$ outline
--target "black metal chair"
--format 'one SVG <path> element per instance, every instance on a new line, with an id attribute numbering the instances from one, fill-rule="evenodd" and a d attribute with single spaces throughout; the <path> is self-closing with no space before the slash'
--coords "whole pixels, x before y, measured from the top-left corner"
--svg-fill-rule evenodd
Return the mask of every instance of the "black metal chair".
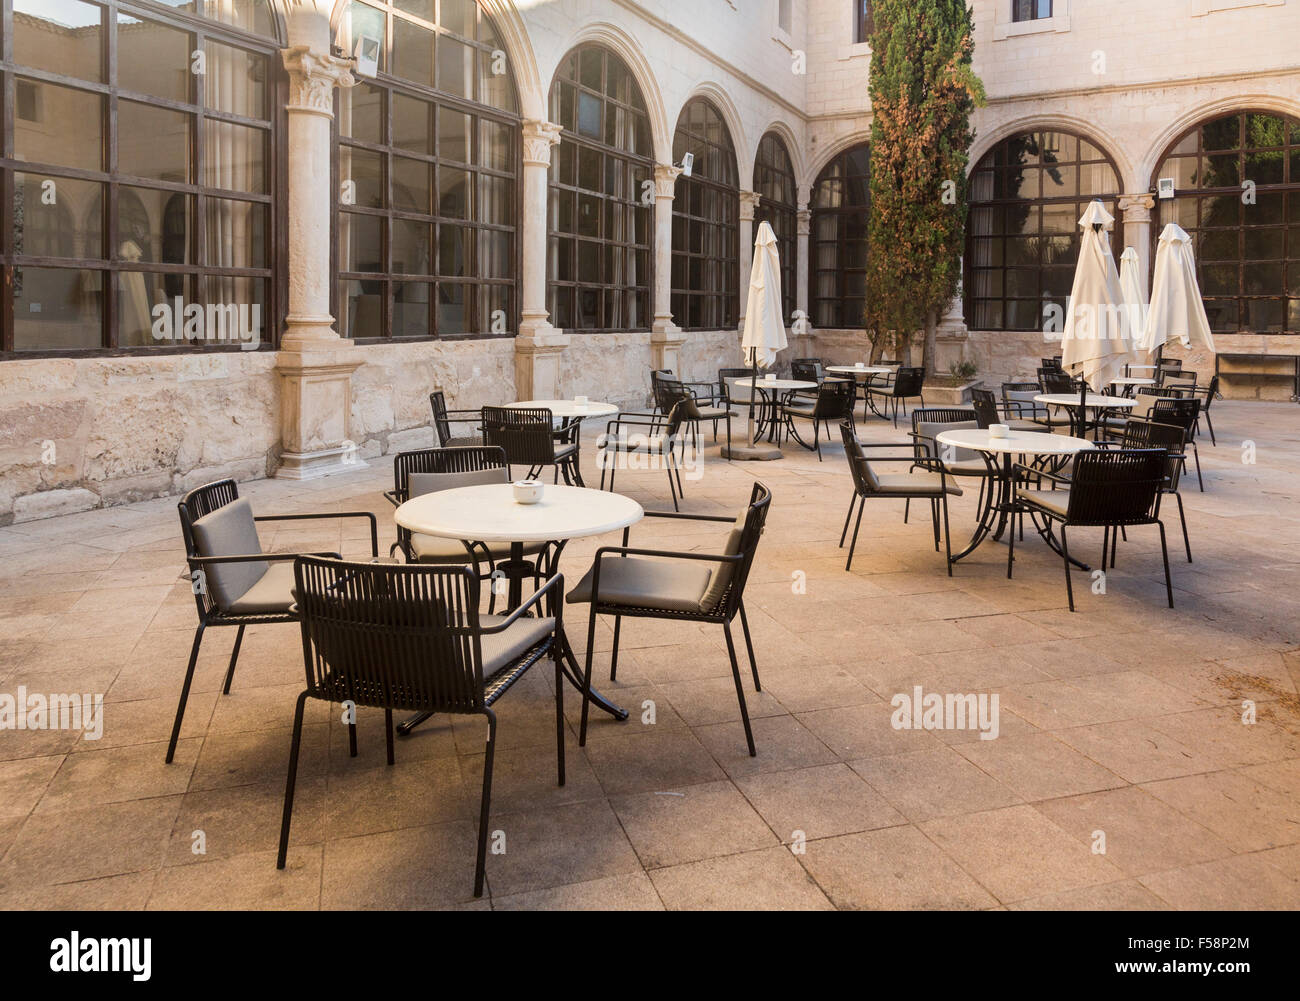
<path id="1" fill-rule="evenodd" d="M 770 506 L 771 493 L 762 482 L 755 483 L 747 506 L 737 518 L 646 511 L 646 516 L 728 524 L 733 526 L 720 553 L 629 548 L 628 531 L 624 530 L 623 545 L 598 548 L 591 568 L 566 599 L 571 603 L 590 603 L 590 613 L 584 679 L 584 695 L 590 691 L 597 614 L 614 615 L 614 642 L 611 658 L 611 680 L 615 679 L 621 617 L 632 617 L 719 624 L 723 627 L 750 757 L 756 753 L 731 627 L 732 621 L 739 613 L 756 692 L 761 690 L 753 646 L 743 603 L 743 593 Z M 578 744 L 585 745 L 588 722 L 588 700 L 584 698 Z"/>
<path id="2" fill-rule="evenodd" d="M 1011 425 L 1019 430 L 1029 430 L 1028 425 L 1034 424 L 1042 428 L 1050 427 L 1050 416 L 1046 407 L 1036 402 L 1035 397 L 1042 394 L 1043 390 L 1038 382 L 1014 381 L 1001 383 L 1002 409 L 1008 423 L 1016 422 L 1021 426 Z"/>
<path id="3" fill-rule="evenodd" d="M 939 513 L 941 506 L 943 518 L 943 534 L 946 550 L 948 575 L 952 577 L 951 543 L 948 527 L 948 494 L 961 495 L 962 489 L 946 470 L 941 459 L 918 455 L 912 445 L 893 442 L 861 442 L 847 420 L 840 427 L 854 488 L 839 545 L 843 547 L 855 503 L 858 511 L 845 569 L 850 570 L 866 499 L 904 499 L 910 504 L 910 498 L 930 501 L 936 553 L 940 542 Z M 872 465 L 881 462 L 905 462 L 910 465 L 907 473 L 880 473 Z M 909 454 L 901 456 L 873 455 L 869 460 L 864 450 L 869 449 L 908 449 Z"/>
<path id="4" fill-rule="evenodd" d="M 474 485 L 510 482 L 504 450 L 495 446 L 467 446 L 455 448 L 431 448 L 397 453 L 394 458 L 394 489 L 383 494 L 396 507 L 415 497 L 441 490 Z M 505 573 L 531 577 L 540 584 L 539 567 L 536 563 L 518 567 L 509 564 L 511 545 L 507 542 L 470 542 L 412 533 L 399 525 L 397 529 L 397 541 L 390 549 L 390 555 L 400 549 L 406 562 L 446 566 L 472 564 L 478 566 L 481 580 L 494 579 L 499 568 Z M 539 555 L 545 548 L 545 544 L 533 543 L 524 545 L 525 556 Z M 495 607 L 496 588 L 491 591 L 489 610 Z"/>
<path id="5" fill-rule="evenodd" d="M 679 509 L 678 498 L 684 496 L 679 465 L 675 456 L 681 444 L 681 426 L 690 405 L 689 399 L 683 398 L 674 404 L 667 416 L 622 415 L 609 421 L 606 430 L 597 443 L 601 473 L 600 489 L 604 490 L 606 470 L 610 473 L 610 490 L 613 491 L 619 457 L 644 454 L 651 463 L 657 458 L 662 462 L 667 473 L 675 512 Z"/>
<path id="6" fill-rule="evenodd" d="M 199 619 L 165 758 L 172 763 L 204 633 L 208 627 L 233 626 L 238 628 L 223 685 L 222 694 L 229 694 L 245 629 L 249 625 L 290 622 L 297 620 L 292 610 L 293 561 L 297 553 L 263 553 L 256 523 L 365 517 L 370 523 L 372 556 L 378 558 L 377 519 L 373 513 L 353 511 L 254 516 L 247 500 L 240 498 L 233 478 L 208 483 L 185 493 L 178 505 L 182 534 Z M 355 754 L 355 728 L 350 739 Z"/>
<path id="7" fill-rule="evenodd" d="M 482 445 L 482 436 L 478 426 L 481 419 L 481 411 L 465 409 L 449 410 L 446 405 L 444 391 L 439 389 L 432 392 L 429 397 L 439 446 L 446 448 L 478 445 Z M 455 423 L 469 423 L 474 425 L 474 432 L 467 435 L 453 435 L 451 425 Z"/>
<path id="8" fill-rule="evenodd" d="M 1184 463 L 1184 430 L 1177 425 L 1161 424 L 1152 420 L 1132 419 L 1127 422 L 1120 443 L 1120 447 L 1132 450 L 1159 448 L 1165 451 L 1165 473 L 1161 488 L 1162 493 L 1174 496 L 1176 500 L 1188 563 L 1192 562 L 1189 537 L 1184 508 L 1179 489 Z M 1111 551 L 1111 565 L 1114 566 L 1115 555 L 1113 545 Z"/>
<path id="9" fill-rule="evenodd" d="M 1154 399 L 1146 419 L 1159 423 L 1176 425 L 1184 429 L 1184 453 L 1187 446 L 1191 448 L 1196 467 L 1199 490 L 1204 493 L 1204 486 L 1195 435 L 1195 426 L 1199 416 L 1201 401 L 1196 398 L 1173 398 L 1162 397 Z M 1183 464 L 1185 469 L 1185 458 Z"/>
<path id="10" fill-rule="evenodd" d="M 1013 510 L 1040 516 L 1049 528 L 1054 522 L 1060 525 L 1060 548 L 1065 568 L 1069 610 L 1075 611 L 1073 595 L 1067 527 L 1102 527 L 1109 535 L 1133 526 L 1154 524 L 1159 528 L 1169 608 L 1174 607 L 1164 525 L 1159 518 L 1160 499 L 1165 478 L 1166 455 L 1163 449 L 1127 450 L 1095 449 L 1077 453 L 1068 475 L 1051 473 L 1041 469 L 1016 464 L 1014 474 L 1045 479 L 1066 489 L 1047 490 L 1040 487 L 1016 486 L 1013 499 Z M 1009 543 L 1007 577 L 1011 579 L 1014 559 L 1015 532 L 1008 532 Z"/>
<path id="11" fill-rule="evenodd" d="M 918 458 L 941 459 L 945 469 L 952 476 L 980 477 L 980 492 L 977 502 L 977 509 L 982 508 L 983 492 L 996 469 L 976 450 L 939 445 L 936 440 L 937 435 L 948 430 L 976 429 L 980 427 L 978 416 L 974 409 L 952 408 L 915 408 L 911 413 L 912 427 L 910 434 Z M 910 506 L 909 500 L 905 506 L 905 523 Z"/>
<path id="12" fill-rule="evenodd" d="M 667 408 L 661 408 L 662 400 L 660 386 L 660 382 L 677 382 L 687 389 L 690 393 L 699 403 L 713 405 L 718 400 L 716 387 L 710 382 L 679 380 L 672 370 L 651 370 L 652 398 L 656 412 L 666 413 L 671 407 L 671 402 Z"/>
<path id="13" fill-rule="evenodd" d="M 533 478 L 547 465 L 553 468 L 553 481 L 558 483 L 562 474 L 566 484 L 584 486 L 579 463 L 580 456 L 577 434 L 580 425 L 576 422 L 556 431 L 552 411 L 547 408 L 530 408 L 483 406 L 481 416 L 485 445 L 500 447 L 504 452 L 508 468 L 519 464 L 528 468 L 527 478 Z"/>
<path id="14" fill-rule="evenodd" d="M 384 709 L 388 722 L 388 762 L 393 764 L 392 712 L 479 714 L 489 719 L 479 819 L 474 895 L 482 896 L 497 721 L 492 706 L 536 663 L 549 654 L 555 666 L 554 683 L 558 784 L 565 783 L 562 657 L 562 576 L 555 575 L 508 617 L 479 614 L 479 579 L 470 568 L 356 563 L 302 556 L 293 565 L 307 686 L 297 698 L 277 860 L 279 870 L 285 866 L 305 705 L 308 698 Z"/>
<path id="15" fill-rule="evenodd" d="M 856 384 L 851 381 L 825 380 L 819 385 L 816 398 L 806 401 L 795 398 L 784 403 L 781 409 L 788 432 L 801 446 L 816 451 L 820 463 L 822 456 L 820 446 L 820 433 L 823 426 L 832 420 L 837 424 L 847 420 L 851 424 L 855 423 L 854 410 L 856 395 Z M 796 419 L 811 421 L 814 429 L 814 440 L 811 445 L 802 439 L 795 424 Z M 827 428 L 828 438 L 831 431 Z"/>
<path id="16" fill-rule="evenodd" d="M 972 406 L 978 426 L 983 429 L 999 423 L 1007 425 L 1011 430 L 1022 431 L 1047 431 L 1046 425 L 1034 420 L 1021 418 L 1016 415 L 1020 408 L 1018 403 L 1013 411 L 1005 414 L 999 412 L 997 398 L 992 391 L 980 388 L 971 388 Z M 1037 406 L 1031 402 L 1030 407 Z"/>
<path id="17" fill-rule="evenodd" d="M 699 397 L 689 384 L 668 377 L 660 376 L 655 384 L 657 412 L 662 415 L 668 415 L 679 401 L 685 403 L 680 418 L 691 427 L 693 444 L 699 448 L 699 427 L 702 422 L 712 422 L 714 442 L 718 442 L 718 425 L 720 421 L 725 423 L 728 447 L 731 443 L 731 421 L 732 413 L 729 406 L 714 406 L 714 395 L 710 382 L 710 393 L 705 397 Z"/>
<path id="18" fill-rule="evenodd" d="M 1213 401 L 1219 397 L 1220 376 L 1216 373 L 1205 386 L 1195 387 L 1190 395 L 1201 403 L 1195 430 L 1199 434 L 1199 420 L 1204 418 L 1211 437 L 1212 446 L 1217 447 L 1217 442 L 1209 412 Z"/>
<path id="19" fill-rule="evenodd" d="M 755 388 L 752 392 L 748 383 L 737 385 L 731 380 L 742 379 L 751 379 L 754 375 L 753 368 L 719 368 L 718 373 L 718 394 L 716 398 L 719 405 L 735 415 L 747 418 L 752 394 L 756 424 L 761 429 L 765 426 L 769 416 L 769 404 L 764 394 Z"/>
<path id="20" fill-rule="evenodd" d="M 906 400 L 910 398 L 919 398 L 923 407 L 925 403 L 922 391 L 925 374 L 924 367 L 900 367 L 892 383 L 884 387 L 868 382 L 866 389 L 869 400 L 879 396 L 883 399 L 886 412 L 888 412 L 892 403 L 893 423 L 896 428 L 900 403 L 906 416 Z"/>
<path id="21" fill-rule="evenodd" d="M 1060 356 L 1048 358 L 1041 358 L 1040 362 L 1043 370 L 1063 372 Z"/>

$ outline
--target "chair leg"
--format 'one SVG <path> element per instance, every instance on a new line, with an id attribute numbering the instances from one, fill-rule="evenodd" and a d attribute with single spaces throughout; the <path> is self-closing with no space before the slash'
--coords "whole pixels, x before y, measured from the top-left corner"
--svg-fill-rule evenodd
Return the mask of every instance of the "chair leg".
<path id="1" fill-rule="evenodd" d="M 583 701 L 581 713 L 579 740 L 579 747 L 585 746 L 588 723 L 590 702 L 591 680 L 593 664 L 594 640 L 596 621 L 594 601 L 590 615 L 585 658 L 585 666 L 583 688 Z"/>
<path id="2" fill-rule="evenodd" d="M 349 753 L 350 757 L 356 757 L 358 754 L 356 734 L 356 726 L 355 722 L 348 723 L 349 739 Z M 355 706 L 353 712 L 355 715 Z"/>
<path id="3" fill-rule="evenodd" d="M 611 656 L 610 682 L 616 681 L 616 672 L 619 644 L 621 624 L 621 616 L 615 616 L 614 621 L 614 629 L 613 646 Z"/>
<path id="4" fill-rule="evenodd" d="M 948 512 L 947 496 L 946 491 L 942 497 L 943 519 L 943 530 L 945 545 L 945 552 L 947 567 L 947 572 L 949 577 L 953 576 L 953 566 L 951 556 L 951 543 Z"/>
<path id="5" fill-rule="evenodd" d="M 566 781 L 565 768 L 565 759 L 563 697 L 564 680 L 562 669 L 563 657 L 561 653 L 561 644 L 557 642 L 552 647 L 552 658 L 554 665 L 554 670 L 557 758 L 558 786 L 564 786 Z"/>
<path id="6" fill-rule="evenodd" d="M 858 507 L 858 514 L 855 523 L 854 530 L 846 563 L 846 572 L 850 570 L 860 526 L 861 519 L 865 504 L 865 498 L 859 498 Z"/>
<path id="7" fill-rule="evenodd" d="M 485 873 L 486 849 L 487 845 L 490 803 L 496 729 L 496 717 L 491 709 L 485 709 L 484 714 L 488 717 L 489 727 L 485 755 L 479 824 L 474 891 L 475 899 L 482 896 Z"/>
<path id="8" fill-rule="evenodd" d="M 910 497 L 905 499 L 904 524 L 907 524 L 910 512 Z"/>
<path id="9" fill-rule="evenodd" d="M 309 693 L 304 690 L 297 699 L 283 809 L 277 865 L 277 870 L 285 867 L 298 762 L 305 705 Z"/>
<path id="10" fill-rule="evenodd" d="M 939 507 L 938 498 L 933 498 L 930 503 L 932 518 L 932 531 L 934 538 L 935 552 L 939 551 L 940 538 L 939 521 Z"/>
<path id="11" fill-rule="evenodd" d="M 1217 440 L 1216 440 L 1211 418 L 1208 410 L 1203 412 L 1211 438 L 1213 447 L 1217 447 Z"/>
<path id="12" fill-rule="evenodd" d="M 1199 453 L 1194 440 L 1191 443 L 1196 466 L 1199 487 L 1201 492 L 1204 492 L 1204 487 L 1201 469 L 1201 465 L 1199 461 Z"/>
<path id="13" fill-rule="evenodd" d="M 1168 604 L 1169 608 L 1173 609 L 1174 605 L 1172 590 L 1171 576 L 1166 539 L 1166 535 L 1163 523 L 1157 519 L 1156 523 L 1159 528 L 1166 585 Z"/>
<path id="14" fill-rule="evenodd" d="M 856 490 L 851 498 L 850 504 L 848 508 L 839 544 L 839 548 L 843 547 L 847 534 L 849 523 L 852 517 L 854 507 L 858 499 Z"/>
<path id="15" fill-rule="evenodd" d="M 394 730 L 392 708 L 385 708 L 386 741 L 387 764 L 391 766 L 395 763 L 394 744 Z"/>
<path id="16" fill-rule="evenodd" d="M 242 642 L 245 626 L 241 624 L 238 628 L 227 672 L 224 680 L 222 694 L 229 695 L 237 660 Z"/>
<path id="17" fill-rule="evenodd" d="M 673 474 L 673 467 L 675 463 L 673 456 L 673 450 L 670 448 L 665 451 L 661 447 L 661 455 L 664 459 L 670 485 L 670 490 L 675 512 L 680 510 L 678 502 L 677 491 Z"/>
<path id="18" fill-rule="evenodd" d="M 1177 501 L 1179 511 L 1181 528 L 1184 540 L 1188 563 L 1192 563 L 1192 558 L 1190 548 L 1190 544 L 1183 505 L 1180 494 L 1175 491 L 1174 495 Z"/>
<path id="19" fill-rule="evenodd" d="M 1070 564 L 1066 534 L 1066 525 L 1062 522 L 1061 529 L 1061 545 L 1066 578 L 1068 605 L 1071 612 L 1075 611 L 1072 588 L 1072 584 Z"/>
<path id="20" fill-rule="evenodd" d="M 739 612 L 748 655 L 750 662 L 753 679 L 756 692 L 761 692 L 761 686 L 758 674 L 752 641 L 745 610 L 742 599 L 739 603 Z"/>
<path id="21" fill-rule="evenodd" d="M 724 629 L 731 666 L 750 757 L 756 756 L 756 750 L 753 738 L 751 726 L 739 670 L 738 662 L 731 632 L 730 623 L 724 623 Z"/>
<path id="22" fill-rule="evenodd" d="M 1013 573 L 1014 551 L 1016 539 L 1016 534 L 1012 525 L 1012 530 L 1008 532 L 1008 549 L 1007 572 L 1007 579 L 1012 579 Z M 1015 517 L 1016 512 L 1013 506 L 1012 511 L 1012 517 Z"/>
<path id="23" fill-rule="evenodd" d="M 814 419 L 814 447 L 818 457 L 819 463 L 823 461 L 820 449 L 820 430 L 819 423 Z"/>
<path id="24" fill-rule="evenodd" d="M 166 763 L 171 763 L 173 759 L 180 732 L 200 648 L 205 626 L 201 623 L 197 628 L 179 701 L 165 760 Z"/>

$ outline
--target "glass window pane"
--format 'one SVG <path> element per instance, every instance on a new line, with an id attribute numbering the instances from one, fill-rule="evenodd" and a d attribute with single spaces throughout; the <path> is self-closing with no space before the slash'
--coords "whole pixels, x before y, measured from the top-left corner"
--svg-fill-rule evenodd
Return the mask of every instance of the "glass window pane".
<path id="1" fill-rule="evenodd" d="M 268 115 L 267 100 L 268 57 L 205 39 L 205 72 L 202 78 L 205 105 L 216 110 L 251 118 L 266 119 Z M 341 92 L 345 95 L 362 88 L 351 88 Z"/>
<path id="2" fill-rule="evenodd" d="M 253 350 L 252 346 L 267 342 L 266 315 L 266 279 L 251 277 L 210 275 L 204 280 L 205 310 L 204 336 L 207 343 L 236 344 L 247 350 Z"/>
<path id="3" fill-rule="evenodd" d="M 353 0 L 346 7 L 340 18 L 337 36 L 337 44 L 349 55 L 355 55 L 357 42 L 362 35 L 379 41 L 379 69 L 387 71 L 389 67 L 384 43 L 385 35 L 385 15 L 381 10 Z"/>
<path id="4" fill-rule="evenodd" d="M 147 188 L 119 186 L 117 200 L 118 226 L 116 245 L 111 248 L 112 256 L 120 260 L 182 264 L 191 262 L 191 238 L 194 198 L 186 194 Z"/>
<path id="5" fill-rule="evenodd" d="M 14 148 L 16 159 L 94 170 L 103 170 L 104 131 L 103 100 L 97 93 L 19 78 L 15 82 L 16 92 Z"/>
<path id="6" fill-rule="evenodd" d="M 392 98 L 393 104 L 393 145 L 420 154 L 431 155 L 435 153 L 435 146 L 433 132 L 433 105 L 428 102 L 400 94 L 394 93 Z"/>
<path id="7" fill-rule="evenodd" d="M 474 50 L 465 44 L 443 34 L 437 41 L 437 89 L 450 94 L 466 98 L 472 98 L 475 72 Z"/>
<path id="8" fill-rule="evenodd" d="M 509 171 L 514 170 L 512 132 L 508 126 L 484 120 L 480 122 L 480 153 L 479 164 L 494 170 Z"/>
<path id="9" fill-rule="evenodd" d="M 350 213 L 339 213 L 339 270 L 343 271 L 384 273 L 382 250 L 383 219 L 375 216 Z"/>
<path id="10" fill-rule="evenodd" d="M 469 275 L 468 258 L 470 247 L 468 239 L 469 230 L 465 227 L 444 224 L 439 226 L 439 247 L 438 274 L 447 277 L 461 277 Z"/>
<path id="11" fill-rule="evenodd" d="M 59 74 L 104 83 L 102 52 L 102 7 L 77 0 L 64 0 L 56 5 L 47 0 L 14 0 L 13 38 L 15 63 Z"/>
<path id="12" fill-rule="evenodd" d="M 393 219 L 392 224 L 391 272 L 395 274 L 433 274 L 432 235 L 432 224 L 428 223 L 404 219 Z"/>
<path id="13" fill-rule="evenodd" d="M 514 182 L 509 179 L 484 175 L 479 175 L 480 199 L 476 218 L 481 222 L 508 225 L 514 224 L 513 201 Z"/>
<path id="14" fill-rule="evenodd" d="M 14 345 L 16 351 L 33 351 L 100 348 L 101 332 L 104 285 L 108 272 L 55 268 L 15 267 L 14 272 Z"/>
<path id="15" fill-rule="evenodd" d="M 339 328 L 341 336 L 356 339 L 373 339 L 383 336 L 383 312 L 385 283 L 381 281 L 345 279 L 339 282 Z"/>
<path id="16" fill-rule="evenodd" d="M 393 337 L 426 337 L 430 335 L 430 296 L 433 285 L 425 282 L 395 282 L 393 286 Z"/>
<path id="17" fill-rule="evenodd" d="M 393 207 L 400 210 L 432 215 L 431 200 L 431 180 L 433 164 L 394 155 L 392 159 L 393 181 Z"/>
<path id="18" fill-rule="evenodd" d="M 103 185 L 94 182 L 17 172 L 14 176 L 13 219 L 14 253 L 39 257 L 103 258 Z"/>
<path id="19" fill-rule="evenodd" d="M 156 180 L 189 183 L 193 181 L 190 156 L 193 115 L 132 101 L 118 101 L 118 169 L 121 173 Z M 226 162 L 220 149 L 208 153 L 219 162 Z"/>
<path id="20" fill-rule="evenodd" d="M 440 26 L 472 40 L 475 36 L 475 27 L 477 19 L 477 5 L 475 0 L 441 0 L 439 16 L 439 22 Z"/>
<path id="21" fill-rule="evenodd" d="M 439 186 L 439 214 L 445 217 L 462 219 L 470 217 L 470 174 L 466 171 L 443 165 L 438 168 Z"/>
<path id="22" fill-rule="evenodd" d="M 145 20 L 118 13 L 117 20 L 118 54 L 117 71 L 119 86 L 123 89 L 152 95 L 176 101 L 189 101 L 191 92 L 193 38 L 189 33 L 149 20 Z"/>
<path id="23" fill-rule="evenodd" d="M 121 271 L 116 274 L 117 310 L 116 323 L 118 347 L 159 347 L 172 346 L 182 340 L 184 329 L 176 330 L 174 310 L 166 309 L 171 322 L 164 322 L 161 316 L 157 318 L 161 321 L 155 326 L 154 306 L 171 307 L 173 300 L 164 288 L 162 274 L 138 271 Z"/>
<path id="24" fill-rule="evenodd" d="M 206 246 L 204 264 L 245 269 L 270 267 L 267 246 L 267 225 L 268 207 L 264 204 L 217 198 L 205 198 Z"/>
<path id="25" fill-rule="evenodd" d="M 427 29 L 400 18 L 393 18 L 393 75 L 425 85 L 433 85 L 433 59 L 434 33 Z"/>
<path id="26" fill-rule="evenodd" d="M 383 106 L 384 90 L 369 84 L 361 83 L 354 87 L 340 90 L 339 117 L 339 127 L 340 135 L 375 144 L 382 142 Z M 397 127 L 397 110 L 394 106 L 395 128 Z"/>
<path id="27" fill-rule="evenodd" d="M 510 278 L 514 273 L 511 250 L 512 241 L 509 233 L 482 230 L 479 234 L 479 276 L 483 278 Z"/>
<path id="28" fill-rule="evenodd" d="M 469 332 L 467 309 L 466 286 L 443 282 L 438 284 L 438 312 L 437 316 L 438 332 L 440 337 L 456 336 Z"/>
<path id="29" fill-rule="evenodd" d="M 371 208 L 384 207 L 384 191 L 382 171 L 383 156 L 378 153 L 345 146 L 339 149 L 339 176 L 345 204 Z M 394 161 L 394 191 L 396 196 L 398 188 L 398 165 L 412 162 L 395 156 Z M 427 165 L 421 164 L 421 168 L 427 171 Z"/>
<path id="30" fill-rule="evenodd" d="M 437 151 L 439 157 L 465 163 L 470 162 L 471 137 L 472 120 L 468 115 L 442 106 L 438 114 L 439 141 Z"/>
<path id="31" fill-rule="evenodd" d="M 266 167 L 269 133 L 262 129 L 206 118 L 204 122 L 204 151 L 202 183 L 208 186 L 253 193 L 266 193 L 267 189 Z"/>

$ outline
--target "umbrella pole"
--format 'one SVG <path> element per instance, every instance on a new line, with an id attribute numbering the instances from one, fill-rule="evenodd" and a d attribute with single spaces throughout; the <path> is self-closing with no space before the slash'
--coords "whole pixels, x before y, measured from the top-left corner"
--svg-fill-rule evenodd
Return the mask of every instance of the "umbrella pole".
<path id="1" fill-rule="evenodd" d="M 745 445 L 723 447 L 722 453 L 725 458 L 732 459 L 758 461 L 768 461 L 784 458 L 780 448 L 774 445 L 763 445 L 756 442 L 757 434 L 755 416 L 755 398 L 757 394 L 758 368 L 756 351 L 751 371 L 751 386 L 748 410 L 748 441 Z"/>

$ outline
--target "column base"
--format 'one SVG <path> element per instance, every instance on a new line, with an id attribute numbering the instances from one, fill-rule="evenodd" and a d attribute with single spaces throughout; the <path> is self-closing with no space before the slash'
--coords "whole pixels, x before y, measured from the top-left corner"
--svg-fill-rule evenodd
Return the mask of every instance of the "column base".
<path id="1" fill-rule="evenodd" d="M 304 453 L 281 453 L 280 464 L 272 478 L 296 480 L 307 480 L 365 468 L 368 464 L 360 458 L 354 445 L 349 445 Z"/>

